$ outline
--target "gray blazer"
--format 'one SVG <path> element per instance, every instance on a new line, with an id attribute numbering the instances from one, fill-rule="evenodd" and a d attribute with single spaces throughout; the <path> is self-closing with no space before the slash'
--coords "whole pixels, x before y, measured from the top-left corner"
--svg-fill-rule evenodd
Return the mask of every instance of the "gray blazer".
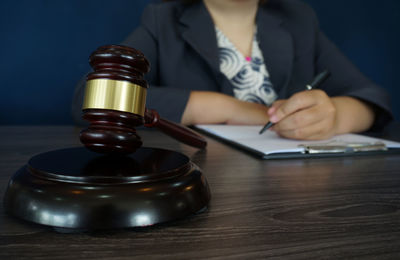
<path id="1" fill-rule="evenodd" d="M 147 107 L 157 110 L 162 117 L 179 122 L 187 102 L 191 90 L 204 90 L 221 92 L 226 94 L 233 95 L 233 87 L 229 81 L 219 69 L 219 57 L 215 29 L 210 15 L 202 2 L 190 5 L 186 5 L 178 1 L 167 3 L 149 5 L 144 11 L 141 24 L 122 44 L 131 46 L 142 51 L 150 62 L 152 70 L 146 75 L 146 79 L 150 85 L 147 98 Z M 330 96 L 352 96 L 368 102 L 375 105 L 378 115 L 374 128 L 380 128 L 392 119 L 388 97 L 385 91 L 366 78 L 337 48 L 319 29 L 316 16 L 311 8 L 302 2 L 295 0 L 269 0 L 267 4 L 260 6 L 256 19 L 259 44 L 273 85 L 280 98 L 287 98 L 296 92 L 304 90 L 306 84 L 318 73 L 326 69 L 331 72 L 331 77 L 320 87 Z M 84 87 L 83 81 L 76 88 L 73 106 L 73 115 L 79 121 Z"/>

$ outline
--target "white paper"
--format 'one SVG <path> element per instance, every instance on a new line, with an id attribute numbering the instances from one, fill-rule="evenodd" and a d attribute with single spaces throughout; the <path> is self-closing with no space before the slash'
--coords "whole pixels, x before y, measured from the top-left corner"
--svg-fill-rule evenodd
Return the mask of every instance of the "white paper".
<path id="1" fill-rule="evenodd" d="M 241 145 L 260 152 L 266 155 L 278 153 L 304 152 L 304 147 L 300 146 L 304 144 L 310 145 L 313 144 L 333 142 L 342 143 L 368 143 L 383 142 L 387 148 L 400 148 L 400 143 L 356 134 L 351 134 L 339 135 L 327 140 L 315 141 L 294 140 L 282 138 L 280 137 L 272 131 L 267 131 L 260 135 L 259 132 L 263 126 L 252 126 L 230 125 L 196 125 L 196 127 L 212 134 L 226 140 L 234 142 Z"/>

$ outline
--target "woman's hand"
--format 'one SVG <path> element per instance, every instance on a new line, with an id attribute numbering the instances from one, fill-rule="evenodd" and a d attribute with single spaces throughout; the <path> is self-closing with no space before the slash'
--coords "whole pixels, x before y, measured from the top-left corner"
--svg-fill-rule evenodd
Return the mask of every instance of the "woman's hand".
<path id="1" fill-rule="evenodd" d="M 327 139 L 335 135 L 352 132 L 359 132 L 364 131 L 371 127 L 374 119 L 374 113 L 371 107 L 365 103 L 357 99 L 349 97 L 338 97 L 330 98 L 323 90 L 313 90 L 300 92 L 295 94 L 287 100 L 279 100 L 274 103 L 268 112 L 271 122 L 276 123 L 271 129 L 283 137 L 294 139 L 314 140 Z"/>

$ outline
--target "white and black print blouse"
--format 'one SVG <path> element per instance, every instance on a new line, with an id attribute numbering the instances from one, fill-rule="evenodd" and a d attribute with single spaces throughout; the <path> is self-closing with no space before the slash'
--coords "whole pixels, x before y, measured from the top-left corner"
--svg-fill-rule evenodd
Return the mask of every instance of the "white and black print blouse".
<path id="1" fill-rule="evenodd" d="M 269 74 L 264 63 L 264 59 L 261 51 L 258 45 L 256 29 L 253 40 L 251 57 L 245 57 L 240 53 L 229 39 L 217 28 L 216 29 L 217 38 L 219 50 L 220 69 L 230 81 L 234 87 L 233 91 L 236 98 L 246 101 L 263 104 L 269 106 L 277 99 L 277 95 L 273 87 L 269 77 Z"/>

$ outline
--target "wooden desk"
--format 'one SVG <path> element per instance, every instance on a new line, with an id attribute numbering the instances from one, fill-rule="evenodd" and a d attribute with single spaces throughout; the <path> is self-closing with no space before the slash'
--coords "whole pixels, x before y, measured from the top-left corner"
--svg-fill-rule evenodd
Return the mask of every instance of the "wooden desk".
<path id="1" fill-rule="evenodd" d="M 321 258 L 341 259 L 349 257 L 391 259 L 400 257 L 400 155 L 392 155 L 372 157 L 263 161 L 209 138 L 207 151 L 200 151 L 179 143 L 156 131 L 140 131 L 146 146 L 160 147 L 179 151 L 191 157 L 194 162 L 201 167 L 210 185 L 212 196 L 210 207 L 207 212 L 175 222 L 145 228 L 78 234 L 59 234 L 50 228 L 21 221 L 6 215 L 0 206 L 0 259 L 131 259 L 135 256 L 142 259 L 153 258 L 191 259 L 196 258 L 224 258 L 247 259 L 273 257 L 310 259 Z M 9 178 L 35 154 L 56 149 L 79 146 L 78 129 L 71 127 L 4 127 L 0 128 L 0 193 L 3 198 Z"/>

